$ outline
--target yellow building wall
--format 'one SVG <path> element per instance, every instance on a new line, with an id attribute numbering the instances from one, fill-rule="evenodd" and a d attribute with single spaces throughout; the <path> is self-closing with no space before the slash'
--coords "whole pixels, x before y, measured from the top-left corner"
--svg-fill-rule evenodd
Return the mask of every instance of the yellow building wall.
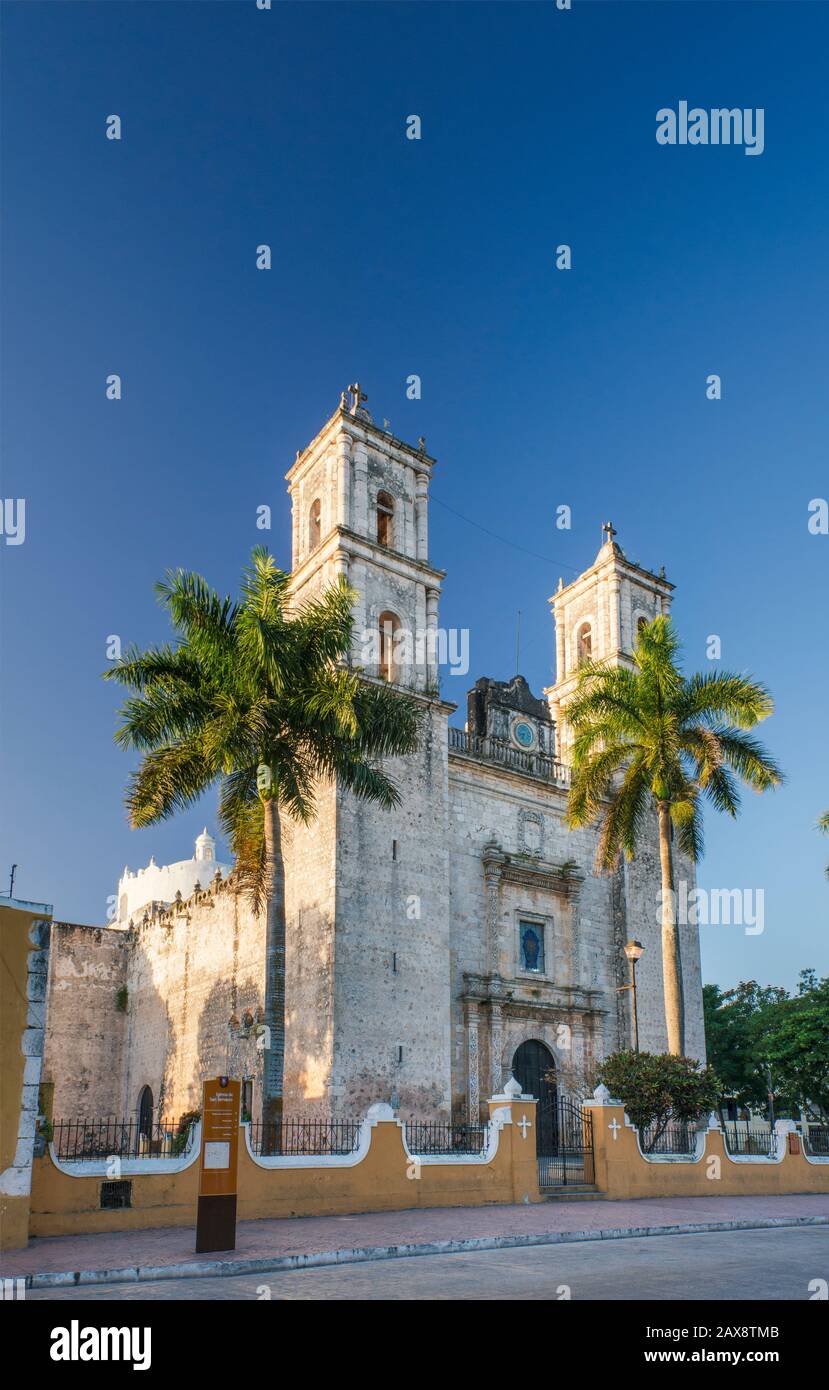
<path id="1" fill-rule="evenodd" d="M 48 920 L 52 909 L 44 904 L 17 904 L 11 899 L 0 905 L 0 1249 L 20 1248 L 27 1244 L 30 1206 L 29 1188 L 32 1146 L 36 1111 L 45 1006 L 45 970 L 48 957 L 48 933 L 45 946 L 36 924 Z M 30 977 L 40 980 L 40 987 L 34 989 Z"/>

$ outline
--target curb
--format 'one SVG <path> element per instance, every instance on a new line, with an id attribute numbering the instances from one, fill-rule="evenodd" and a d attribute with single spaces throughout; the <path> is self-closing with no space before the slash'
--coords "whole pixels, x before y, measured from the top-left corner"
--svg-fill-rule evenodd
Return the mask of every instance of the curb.
<path id="1" fill-rule="evenodd" d="M 38 1273 L 24 1276 L 26 1290 L 73 1287 L 135 1282 L 140 1283 L 202 1277 L 229 1277 L 246 1274 L 273 1273 L 344 1264 L 429 1255 L 472 1252 L 593 1241 L 746 1230 L 829 1225 L 829 1216 L 802 1216 L 685 1223 L 666 1225 L 484 1237 L 456 1240 L 440 1240 L 416 1244 L 343 1248 L 337 1250 L 252 1259 L 210 1260 L 193 1261 L 167 1266 L 130 1266 L 112 1269 Z"/>

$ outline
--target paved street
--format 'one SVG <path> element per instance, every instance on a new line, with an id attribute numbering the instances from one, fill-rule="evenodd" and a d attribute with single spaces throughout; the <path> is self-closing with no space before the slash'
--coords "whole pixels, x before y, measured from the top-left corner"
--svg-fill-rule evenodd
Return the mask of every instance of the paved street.
<path id="1" fill-rule="evenodd" d="M 829 1279 L 829 1227 L 807 1227 L 625 1239 L 431 1256 L 400 1258 L 291 1272 L 230 1277 L 177 1280 L 30 1292 L 28 1300 L 250 1300 L 269 1296 L 274 1300 L 552 1300 L 565 1297 L 565 1285 L 572 1299 L 740 1300 L 808 1300 L 810 1280 Z"/>

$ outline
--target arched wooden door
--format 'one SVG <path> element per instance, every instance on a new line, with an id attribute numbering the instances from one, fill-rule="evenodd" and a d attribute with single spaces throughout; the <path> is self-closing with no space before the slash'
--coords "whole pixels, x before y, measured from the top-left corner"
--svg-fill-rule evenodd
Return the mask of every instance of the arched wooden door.
<path id="1" fill-rule="evenodd" d="M 532 1039 L 521 1044 L 515 1052 L 512 1063 L 513 1074 L 525 1093 L 537 1098 L 536 1121 L 536 1147 L 539 1154 L 556 1152 L 558 1110 L 557 1105 L 557 1088 L 554 1078 L 556 1061 L 548 1047 L 538 1040 Z"/>
<path id="2" fill-rule="evenodd" d="M 153 1094 L 149 1086 L 144 1086 L 139 1096 L 138 1119 L 138 1135 L 149 1139 L 152 1134 L 153 1108 Z"/>

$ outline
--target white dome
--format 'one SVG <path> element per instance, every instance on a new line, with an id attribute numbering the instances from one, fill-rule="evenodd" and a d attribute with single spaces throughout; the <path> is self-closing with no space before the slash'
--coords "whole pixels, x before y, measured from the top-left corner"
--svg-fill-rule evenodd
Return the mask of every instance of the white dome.
<path id="1" fill-rule="evenodd" d="M 198 882 L 203 889 L 209 886 L 217 870 L 226 878 L 233 866 L 217 862 L 215 858 L 215 841 L 205 828 L 195 841 L 195 853 L 193 858 L 168 865 L 157 865 L 152 857 L 146 867 L 133 873 L 126 867 L 119 882 L 117 899 L 118 905 L 117 922 L 124 925 L 131 919 L 138 920 L 144 907 L 152 902 L 173 904 L 179 891 L 184 900 L 191 895 Z"/>

